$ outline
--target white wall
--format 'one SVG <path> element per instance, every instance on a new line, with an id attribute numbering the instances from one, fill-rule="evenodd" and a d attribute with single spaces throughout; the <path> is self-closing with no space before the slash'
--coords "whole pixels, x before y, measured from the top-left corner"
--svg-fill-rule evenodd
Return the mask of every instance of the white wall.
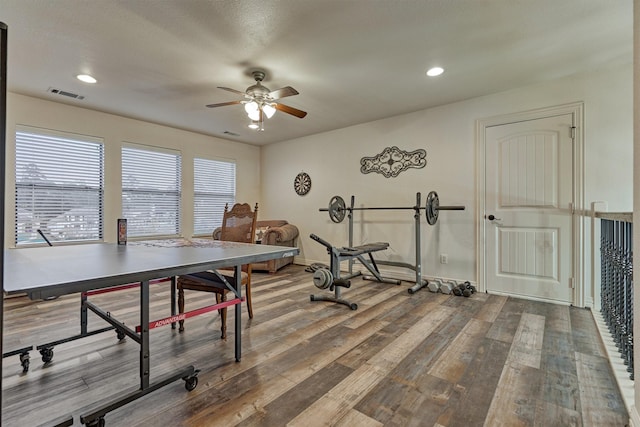
<path id="1" fill-rule="evenodd" d="M 429 191 L 437 190 L 442 205 L 467 205 L 465 212 L 441 212 L 439 222 L 433 228 L 422 221 L 422 263 L 424 276 L 477 281 L 476 231 L 479 224 L 479 214 L 476 210 L 477 193 L 475 124 L 477 119 L 582 101 L 585 107 L 585 146 L 584 209 L 597 200 L 608 201 L 609 211 L 629 211 L 632 207 L 633 139 L 632 118 L 632 65 L 602 72 L 582 75 L 465 101 L 329 132 L 270 145 L 262 148 L 262 217 L 286 219 L 300 228 L 300 263 L 329 262 L 323 247 L 308 238 L 312 232 L 339 246 L 347 245 L 347 222 L 333 224 L 326 213 L 318 212 L 318 208 L 327 206 L 332 195 L 341 195 L 348 204 L 351 194 L 356 195 L 356 206 L 414 206 L 416 192 L 420 191 L 424 198 Z M 355 244 L 376 241 L 388 241 L 392 247 L 378 258 L 414 263 L 414 231 L 412 211 L 356 211 Z M 360 174 L 360 157 L 373 156 L 393 144 L 404 150 L 426 149 L 428 164 L 424 169 L 410 169 L 395 178 L 384 178 L 381 174 Z M 308 172 L 312 179 L 312 190 L 304 197 L 297 196 L 291 183 L 299 171 Z M 449 264 L 439 264 L 440 253 L 448 254 Z M 586 265 L 585 284 L 591 281 L 589 270 Z M 305 120 L 314 120 L 312 111 Z M 588 235 L 584 245 L 591 245 Z"/>
<path id="2" fill-rule="evenodd" d="M 105 224 L 104 235 L 105 241 L 112 242 L 116 241 L 116 219 L 121 216 L 121 204 L 120 193 L 121 183 L 120 152 L 122 141 L 180 150 L 182 155 L 183 190 L 182 205 L 182 236 L 191 237 L 193 229 L 193 157 L 235 160 L 237 169 L 237 200 L 248 201 L 252 204 L 260 201 L 260 147 L 253 146 L 141 121 L 16 94 L 9 92 L 7 102 L 7 160 L 6 183 L 7 199 L 5 214 L 6 246 L 11 247 L 14 243 L 14 204 L 13 199 L 15 179 L 15 125 L 25 125 L 103 138 L 105 145 Z"/>

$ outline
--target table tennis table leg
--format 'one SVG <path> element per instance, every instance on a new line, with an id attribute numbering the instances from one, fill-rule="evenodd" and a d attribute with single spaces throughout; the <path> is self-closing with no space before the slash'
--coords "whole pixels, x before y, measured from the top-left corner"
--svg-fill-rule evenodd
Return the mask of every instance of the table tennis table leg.
<path id="1" fill-rule="evenodd" d="M 104 426 L 104 416 L 108 413 L 148 394 L 177 380 L 182 379 L 185 383 L 185 387 L 188 391 L 192 391 L 198 385 L 197 376 L 199 372 L 192 365 L 188 366 L 177 373 L 166 375 L 152 384 L 150 384 L 150 355 L 149 334 L 150 328 L 149 323 L 150 313 L 149 300 L 150 302 L 149 289 L 149 280 L 140 282 L 140 326 L 139 333 L 136 340 L 140 346 L 140 387 L 136 390 L 130 393 L 124 394 L 119 394 L 118 398 L 99 407 L 95 408 L 91 412 L 81 415 L 80 419 L 81 423 L 91 427 Z"/>
<path id="2" fill-rule="evenodd" d="M 242 304 L 239 303 L 235 305 L 235 356 L 236 362 L 240 362 L 241 356 L 241 322 Z M 242 298 L 241 269 L 242 265 L 238 265 L 234 267 L 234 284 L 236 291 L 238 300 Z"/>
<path id="3" fill-rule="evenodd" d="M 82 292 L 84 293 L 81 293 L 81 304 L 80 323 L 81 335 L 86 335 L 88 331 L 88 310 L 86 305 L 87 297 L 86 293 Z"/>
<path id="4" fill-rule="evenodd" d="M 174 316 L 177 314 L 177 299 L 176 290 L 177 286 L 176 281 L 176 276 L 172 276 L 171 279 L 171 315 Z M 171 327 L 172 329 L 176 329 L 176 322 L 172 322 Z"/>
<path id="5" fill-rule="evenodd" d="M 140 389 L 143 390 L 149 387 L 150 368 L 149 351 L 149 280 L 141 281 L 140 292 L 140 363 Z"/>

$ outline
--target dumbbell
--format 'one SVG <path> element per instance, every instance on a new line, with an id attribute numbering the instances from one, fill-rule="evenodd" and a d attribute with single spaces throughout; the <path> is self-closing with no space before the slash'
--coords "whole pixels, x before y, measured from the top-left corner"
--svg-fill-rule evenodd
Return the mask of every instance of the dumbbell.
<path id="1" fill-rule="evenodd" d="M 439 288 L 442 293 L 448 295 L 452 293 L 453 289 L 457 287 L 456 283 L 452 281 L 445 281 L 441 283 L 440 288 Z"/>
<path id="2" fill-rule="evenodd" d="M 464 291 L 465 287 L 462 287 L 461 284 L 458 284 L 454 282 L 452 282 L 454 285 L 452 289 L 452 293 L 456 296 L 462 296 Z"/>
<path id="3" fill-rule="evenodd" d="M 440 290 L 441 290 L 442 281 L 441 280 L 436 278 L 436 279 L 429 280 L 428 283 L 427 287 L 430 292 L 436 293 Z"/>
<path id="4" fill-rule="evenodd" d="M 457 283 L 453 281 L 449 281 L 452 287 L 451 291 L 454 295 L 459 296 L 463 296 L 468 297 L 472 295 L 472 294 L 476 292 L 476 288 L 467 281 L 461 283 Z"/>
<path id="5" fill-rule="evenodd" d="M 469 281 L 465 281 L 459 285 L 462 290 L 462 294 L 466 297 L 470 297 L 473 293 L 476 293 L 476 289 Z"/>

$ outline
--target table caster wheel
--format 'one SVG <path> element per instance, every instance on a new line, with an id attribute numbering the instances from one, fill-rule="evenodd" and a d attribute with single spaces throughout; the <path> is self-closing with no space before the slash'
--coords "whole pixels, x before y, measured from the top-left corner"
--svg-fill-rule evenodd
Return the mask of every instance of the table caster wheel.
<path id="1" fill-rule="evenodd" d="M 41 353 L 43 363 L 48 363 L 52 361 L 54 353 L 52 348 L 45 347 L 40 350 L 40 355 Z"/>
<path id="2" fill-rule="evenodd" d="M 22 353 L 24 354 L 20 354 L 20 361 L 23 369 L 23 373 L 27 373 L 29 369 L 30 361 L 30 357 L 28 353 Z"/>
<path id="3" fill-rule="evenodd" d="M 200 373 L 200 369 L 196 369 L 192 375 L 181 378 L 185 381 L 185 387 L 187 391 L 192 391 L 196 388 L 198 383 L 198 379 L 197 375 Z"/>
<path id="4" fill-rule="evenodd" d="M 351 310 L 357 310 L 358 306 L 356 303 L 351 303 L 350 306 Z"/>
<path id="5" fill-rule="evenodd" d="M 197 387 L 198 381 L 198 377 L 194 376 L 190 377 L 185 380 L 185 387 L 187 391 L 192 391 Z"/>
<path id="6" fill-rule="evenodd" d="M 86 424 L 87 427 L 105 427 L 106 423 L 104 417 L 100 417 Z"/>

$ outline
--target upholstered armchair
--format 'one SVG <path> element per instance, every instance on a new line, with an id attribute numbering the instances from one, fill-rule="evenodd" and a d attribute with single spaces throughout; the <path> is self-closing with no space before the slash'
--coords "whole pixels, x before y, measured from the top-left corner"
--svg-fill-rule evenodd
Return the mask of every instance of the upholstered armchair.
<path id="1" fill-rule="evenodd" d="M 282 246 L 297 247 L 297 240 L 299 233 L 298 228 L 294 225 L 289 223 L 285 220 L 263 220 L 256 223 L 256 243 L 278 246 Z M 274 273 L 284 266 L 293 263 L 294 257 L 289 257 L 276 259 L 265 262 L 251 264 L 253 271 L 267 271 L 270 273 Z M 220 237 L 221 228 L 216 228 L 213 233 L 213 238 L 219 241 Z"/>

